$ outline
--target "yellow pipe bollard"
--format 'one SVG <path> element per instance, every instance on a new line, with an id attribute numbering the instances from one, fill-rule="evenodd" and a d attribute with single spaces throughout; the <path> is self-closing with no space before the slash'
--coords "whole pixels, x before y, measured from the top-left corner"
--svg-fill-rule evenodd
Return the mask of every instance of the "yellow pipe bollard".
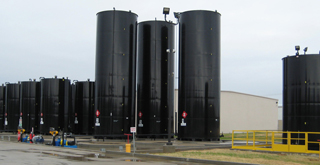
<path id="1" fill-rule="evenodd" d="M 126 152 L 129 153 L 131 152 L 131 144 L 126 144 Z"/>

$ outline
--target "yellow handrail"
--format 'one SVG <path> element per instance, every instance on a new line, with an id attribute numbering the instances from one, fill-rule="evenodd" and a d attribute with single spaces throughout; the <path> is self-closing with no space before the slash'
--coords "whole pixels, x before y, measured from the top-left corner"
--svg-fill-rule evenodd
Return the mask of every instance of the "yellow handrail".
<path id="1" fill-rule="evenodd" d="M 271 151 L 284 152 L 288 152 L 311 153 L 319 153 L 319 147 L 314 146 L 320 144 L 319 139 L 320 141 L 320 132 L 313 132 L 279 131 L 257 130 L 232 130 L 232 149 L 259 150 Z M 310 135 L 314 135 L 311 137 L 314 139 L 310 139 Z"/>

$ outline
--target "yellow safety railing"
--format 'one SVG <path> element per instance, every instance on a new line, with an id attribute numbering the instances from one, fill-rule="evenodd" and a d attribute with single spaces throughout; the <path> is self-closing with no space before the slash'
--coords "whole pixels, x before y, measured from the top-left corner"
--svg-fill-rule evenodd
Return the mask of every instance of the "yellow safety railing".
<path id="1" fill-rule="evenodd" d="M 287 152 L 310 153 L 314 153 L 319 154 L 320 136 L 320 132 L 301 132 L 279 131 L 273 131 L 251 130 L 234 130 L 232 133 L 232 149 L 256 150 L 266 151 Z"/>

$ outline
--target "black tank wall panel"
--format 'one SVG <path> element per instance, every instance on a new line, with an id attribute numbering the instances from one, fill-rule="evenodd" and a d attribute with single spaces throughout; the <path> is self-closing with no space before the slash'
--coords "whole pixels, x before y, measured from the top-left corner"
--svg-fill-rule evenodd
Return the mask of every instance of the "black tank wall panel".
<path id="1" fill-rule="evenodd" d="M 283 58 L 283 131 L 301 131 L 316 132 L 320 132 L 320 128 L 318 126 L 320 123 L 320 62 L 320 55 L 302 55 L 297 57 L 295 56 L 291 56 Z"/>
<path id="2" fill-rule="evenodd" d="M 76 113 L 75 106 L 75 99 L 76 85 L 74 84 L 70 84 L 69 93 L 69 111 L 68 116 L 69 114 L 68 118 L 69 122 L 69 131 L 73 133 L 77 133 L 77 128 L 78 130 L 77 124 L 75 122 Z"/>
<path id="3" fill-rule="evenodd" d="M 95 135 L 119 136 L 123 136 L 124 133 L 130 133 L 130 127 L 134 126 L 135 95 L 136 49 L 136 37 L 137 15 L 131 12 L 119 11 L 105 11 L 97 14 L 97 30 L 96 53 L 95 84 L 95 113 L 99 110 L 100 114 L 98 118 L 95 116 L 95 123 L 101 123 L 95 126 Z"/>
<path id="4" fill-rule="evenodd" d="M 4 86 L 0 86 L 0 131 L 3 130 L 4 130 L 5 114 L 5 95 L 6 87 Z"/>
<path id="5" fill-rule="evenodd" d="M 25 130 L 27 132 L 31 132 L 33 127 L 35 132 L 39 132 L 39 124 L 40 100 L 40 82 L 30 81 L 24 81 L 26 82 L 21 82 L 20 93 L 20 116 L 22 113 L 22 126 Z"/>
<path id="6" fill-rule="evenodd" d="M 214 140 L 219 139 L 220 129 L 220 14 L 216 12 L 198 10 L 200 11 L 188 11 L 181 14 L 179 29 L 179 39 L 180 43 L 179 50 L 179 90 L 178 131 L 178 139 L 191 139 Z M 182 116 L 183 112 L 187 113 L 185 120 Z M 180 123 L 186 123 L 185 127 L 184 125 Z"/>
<path id="7" fill-rule="evenodd" d="M 139 136 L 155 136 L 163 135 L 167 136 L 168 132 L 168 116 L 170 108 L 173 113 L 174 79 L 173 71 L 174 65 L 174 56 L 173 52 L 174 46 L 174 24 L 163 21 L 146 21 L 138 24 L 138 43 L 137 54 L 138 58 L 137 71 L 137 111 L 138 115 L 137 132 Z M 168 48 L 171 52 L 166 52 Z M 139 114 L 143 114 L 140 117 Z"/>
<path id="8" fill-rule="evenodd" d="M 6 84 L 6 93 L 5 114 L 5 118 L 7 118 L 7 122 L 5 125 L 5 130 L 8 131 L 13 132 L 17 132 L 18 127 L 19 123 L 20 111 L 20 84 Z"/>
<path id="9" fill-rule="evenodd" d="M 319 129 L 320 121 L 320 55 L 316 54 L 311 55 L 290 56 L 283 58 L 283 131 L 315 132 L 320 132 L 320 127 Z M 307 140 L 313 141 L 317 141 L 320 137 L 319 135 L 310 135 Z M 319 145 L 313 144 L 315 145 L 309 144 L 309 149 L 318 149 Z M 299 135 L 302 139 L 305 135 Z M 292 135 L 292 137 L 297 137 L 298 135 Z"/>
<path id="10" fill-rule="evenodd" d="M 70 80 L 66 79 L 60 79 L 56 78 L 50 79 L 46 78 L 41 80 L 41 97 L 40 106 L 41 104 L 40 111 L 40 132 L 43 133 L 49 133 L 49 128 L 52 127 L 59 131 L 61 130 L 68 131 L 70 126 L 69 123 L 69 102 L 70 94 L 69 96 L 70 89 L 69 91 L 70 85 Z"/>
<path id="11" fill-rule="evenodd" d="M 75 107 L 77 115 L 78 125 L 78 133 L 81 134 L 92 134 L 94 129 L 94 82 L 86 81 L 84 82 L 76 82 L 76 88 Z"/>

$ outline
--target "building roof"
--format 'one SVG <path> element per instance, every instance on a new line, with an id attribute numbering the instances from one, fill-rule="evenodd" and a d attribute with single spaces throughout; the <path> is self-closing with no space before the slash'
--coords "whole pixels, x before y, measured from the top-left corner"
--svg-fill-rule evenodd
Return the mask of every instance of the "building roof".
<path id="1" fill-rule="evenodd" d="M 222 91 L 220 92 L 227 93 L 233 93 L 237 94 L 250 96 L 257 97 L 261 98 L 268 99 L 276 101 L 278 101 L 278 99 L 272 98 L 261 96 L 249 94 L 237 92 L 231 91 Z"/>

